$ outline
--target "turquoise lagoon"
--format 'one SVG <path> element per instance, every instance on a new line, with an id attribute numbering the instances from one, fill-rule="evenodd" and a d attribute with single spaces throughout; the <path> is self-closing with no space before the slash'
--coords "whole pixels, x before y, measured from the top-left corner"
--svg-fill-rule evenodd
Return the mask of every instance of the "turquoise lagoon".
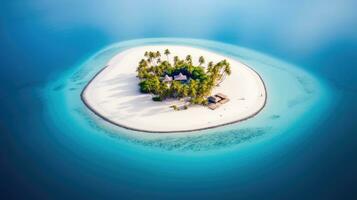
<path id="1" fill-rule="evenodd" d="M 281 1 L 273 0 L 261 1 L 183 0 L 177 1 L 169 0 L 103 0 L 50 1 L 46 0 L 2 0 L 0 9 L 0 199 L 183 199 L 247 199 L 251 200 L 274 199 L 356 199 L 357 171 L 357 125 L 356 120 L 357 106 L 357 24 L 356 0 Z M 268 90 L 267 106 L 256 117 L 244 122 L 209 130 L 191 133 L 187 135 L 164 135 L 140 133 L 116 127 L 100 119 L 87 109 L 80 99 L 79 95 L 85 84 L 115 54 L 125 49 L 140 45 L 161 43 L 182 44 L 205 48 L 232 57 L 248 64 L 260 73 L 264 79 Z"/>
<path id="2" fill-rule="evenodd" d="M 89 145 L 88 148 L 94 148 L 103 147 L 109 151 L 116 152 L 118 148 L 128 148 L 141 149 L 141 151 L 168 152 L 195 156 L 205 154 L 216 154 L 223 151 L 249 150 L 254 152 L 254 148 L 283 148 L 287 145 L 303 139 L 305 134 L 311 130 L 324 120 L 325 114 L 332 105 L 332 94 L 331 90 L 324 80 L 313 74 L 306 72 L 301 68 L 278 59 L 247 48 L 206 40 L 170 38 L 152 38 L 126 41 L 111 45 L 99 51 L 68 71 L 53 78 L 55 81 L 50 82 L 41 92 L 46 104 L 45 118 L 48 119 L 49 127 L 57 127 L 64 133 L 59 137 L 69 137 L 80 145 Z M 267 104 L 259 114 L 252 118 L 242 122 L 212 129 L 187 133 L 174 133 L 164 134 L 146 133 L 129 130 L 111 124 L 94 115 L 83 103 L 80 98 L 80 94 L 86 84 L 112 57 L 120 52 L 132 47 L 144 45 L 155 45 L 158 44 L 187 45 L 210 50 L 238 60 L 250 66 L 261 75 L 266 85 L 268 97 Z"/>

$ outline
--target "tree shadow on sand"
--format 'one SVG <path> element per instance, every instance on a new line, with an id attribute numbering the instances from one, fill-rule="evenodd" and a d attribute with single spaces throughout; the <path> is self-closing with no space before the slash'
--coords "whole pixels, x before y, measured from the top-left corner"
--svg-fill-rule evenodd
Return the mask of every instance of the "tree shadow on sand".
<path id="1" fill-rule="evenodd" d="M 148 116 L 153 115 L 158 113 L 167 112 L 163 107 L 162 103 L 158 102 L 154 102 L 151 100 L 152 96 L 148 94 L 144 94 L 140 93 L 138 85 L 138 81 L 137 77 L 133 74 L 121 74 L 113 78 L 99 82 L 99 87 L 106 87 L 107 95 L 105 98 L 109 98 L 111 101 L 105 100 L 98 103 L 105 104 L 114 101 L 118 100 L 118 106 L 114 108 L 111 114 L 113 116 L 120 116 L 120 118 L 126 118 L 138 116 Z M 128 99 L 123 102 L 123 98 Z M 125 113 L 131 113 L 129 114 L 123 114 Z"/>

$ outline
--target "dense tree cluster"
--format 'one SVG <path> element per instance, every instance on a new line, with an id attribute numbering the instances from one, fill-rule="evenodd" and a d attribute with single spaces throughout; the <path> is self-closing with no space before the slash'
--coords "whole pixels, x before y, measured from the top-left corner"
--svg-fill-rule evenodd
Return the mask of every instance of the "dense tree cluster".
<path id="1" fill-rule="evenodd" d="M 169 62 L 170 51 L 167 48 L 164 52 L 165 58 L 162 59 L 160 51 L 152 52 L 145 52 L 144 57 L 139 63 L 137 70 L 137 76 L 140 80 L 139 87 L 140 85 L 140 91 L 144 93 L 150 93 L 154 95 L 153 100 L 156 101 L 161 101 L 167 98 L 187 98 L 191 104 L 207 104 L 207 96 L 209 96 L 213 88 L 221 83 L 227 75 L 231 74 L 230 64 L 225 59 L 217 63 L 209 62 L 206 67 L 202 66 L 205 64 L 205 60 L 203 56 L 199 57 L 199 66 L 194 66 L 192 62 L 192 55 L 187 55 L 185 59 L 180 59 L 177 55 L 173 59 L 173 63 Z M 188 78 L 183 81 L 175 80 L 169 81 L 164 81 L 166 75 L 169 77 L 173 77 L 179 75 L 180 73 Z"/>

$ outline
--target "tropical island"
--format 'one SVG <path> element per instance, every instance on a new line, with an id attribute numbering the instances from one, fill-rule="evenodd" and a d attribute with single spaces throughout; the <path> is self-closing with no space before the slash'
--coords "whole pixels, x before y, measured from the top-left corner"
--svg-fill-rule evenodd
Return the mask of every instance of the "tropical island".
<path id="1" fill-rule="evenodd" d="M 113 54 L 104 66 L 99 66 L 98 70 L 86 85 L 81 94 L 82 101 L 95 115 L 100 117 L 102 121 L 124 128 L 143 132 L 164 133 L 187 132 L 217 127 L 242 121 L 253 117 L 264 108 L 267 97 L 266 89 L 263 80 L 257 72 L 253 70 L 252 66 L 248 66 L 240 61 L 214 51 L 189 46 L 175 45 L 163 45 L 147 45 L 130 48 Z"/>
<path id="2" fill-rule="evenodd" d="M 137 69 L 137 76 L 140 80 L 139 86 L 142 93 L 148 93 L 153 95 L 152 99 L 155 101 L 162 101 L 168 98 L 181 99 L 187 103 L 181 108 L 176 105 L 171 106 L 174 110 L 187 109 L 189 105 L 195 104 L 208 105 L 209 108 L 214 109 L 218 107 L 221 103 L 225 103 L 229 100 L 224 94 L 217 94 L 214 96 L 210 96 L 214 87 L 222 83 L 225 78 L 231 74 L 230 63 L 225 59 L 216 63 L 208 62 L 208 66 L 204 67 L 205 59 L 202 55 L 198 59 L 198 65 L 194 65 L 192 59 L 192 55 L 186 55 L 185 59 L 181 59 L 175 55 L 171 64 L 169 59 L 170 49 L 165 49 L 164 53 L 166 58 L 162 59 L 160 51 L 146 51 L 144 54 L 144 58 L 140 60 Z M 221 101 L 216 101 L 219 97 Z"/>

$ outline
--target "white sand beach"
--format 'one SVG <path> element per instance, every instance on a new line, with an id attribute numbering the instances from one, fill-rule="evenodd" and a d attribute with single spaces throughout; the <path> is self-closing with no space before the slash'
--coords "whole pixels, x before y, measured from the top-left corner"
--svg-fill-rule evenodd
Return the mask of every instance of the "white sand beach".
<path id="1" fill-rule="evenodd" d="M 254 116 L 265 106 L 267 96 L 264 83 L 260 76 L 251 68 L 236 60 L 207 50 L 187 46 L 165 45 L 154 45 L 152 46 L 142 46 L 129 49 L 119 53 L 110 60 L 107 66 L 92 79 L 85 88 L 82 93 L 82 99 L 89 108 L 99 116 L 111 123 L 127 128 L 140 131 L 151 132 L 181 132 L 205 129 L 242 121 Z M 184 103 L 177 100 L 166 100 L 162 102 L 153 102 L 151 94 L 144 94 L 140 93 L 138 85 L 139 81 L 136 70 L 138 63 L 143 57 L 145 51 L 161 51 L 163 55 L 164 49 L 168 49 L 172 52 L 169 58 L 172 63 L 175 55 L 184 58 L 188 54 L 192 55 L 193 63 L 198 65 L 198 60 L 199 56 L 204 56 L 207 63 L 210 61 L 217 62 L 226 58 L 231 65 L 232 74 L 226 78 L 220 86 L 214 88 L 212 95 L 219 92 L 228 96 L 230 101 L 215 110 L 211 110 L 204 106 L 199 105 L 191 106 L 186 110 L 175 111 L 168 106 L 175 104 L 179 105 Z M 167 59 L 164 54 L 161 59 Z"/>

